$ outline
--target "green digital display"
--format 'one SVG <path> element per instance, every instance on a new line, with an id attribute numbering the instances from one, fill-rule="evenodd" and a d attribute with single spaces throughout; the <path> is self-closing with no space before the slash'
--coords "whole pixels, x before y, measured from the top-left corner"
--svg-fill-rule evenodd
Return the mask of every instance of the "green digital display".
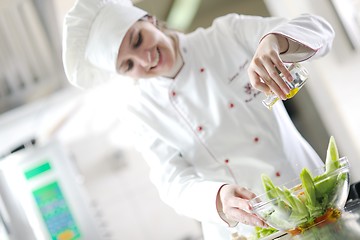
<path id="1" fill-rule="evenodd" d="M 40 211 L 43 219 L 50 234 L 52 240 L 75 240 L 80 239 L 80 233 L 60 188 L 59 184 L 56 181 L 37 189 L 33 191 L 33 195 Z"/>
<path id="2" fill-rule="evenodd" d="M 46 163 L 42 163 L 42 164 L 25 171 L 24 173 L 27 180 L 29 180 L 41 174 L 50 170 L 51 170 L 51 166 L 49 162 L 44 162 Z"/>

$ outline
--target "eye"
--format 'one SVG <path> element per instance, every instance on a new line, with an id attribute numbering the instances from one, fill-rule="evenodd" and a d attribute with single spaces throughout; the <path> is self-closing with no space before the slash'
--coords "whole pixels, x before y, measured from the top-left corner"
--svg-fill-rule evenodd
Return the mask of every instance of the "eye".
<path id="1" fill-rule="evenodd" d="M 143 40 L 143 38 L 141 32 L 139 31 L 136 42 L 135 41 L 134 48 L 138 48 L 141 44 Z"/>
<path id="2" fill-rule="evenodd" d="M 125 72 L 131 71 L 134 65 L 134 64 L 132 60 L 128 60 L 126 64 L 127 68 L 126 68 Z"/>

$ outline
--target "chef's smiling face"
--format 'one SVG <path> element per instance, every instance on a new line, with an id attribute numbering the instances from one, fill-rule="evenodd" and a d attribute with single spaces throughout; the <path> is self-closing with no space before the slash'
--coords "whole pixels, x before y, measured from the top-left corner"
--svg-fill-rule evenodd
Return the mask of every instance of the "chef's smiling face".
<path id="1" fill-rule="evenodd" d="M 171 73 L 175 66 L 176 52 L 176 45 L 173 39 L 158 29 L 150 19 L 138 21 L 128 30 L 120 46 L 118 55 L 116 68 L 118 73 L 124 75 L 134 78 L 146 78 L 158 76 L 167 76 L 167 74 Z"/>

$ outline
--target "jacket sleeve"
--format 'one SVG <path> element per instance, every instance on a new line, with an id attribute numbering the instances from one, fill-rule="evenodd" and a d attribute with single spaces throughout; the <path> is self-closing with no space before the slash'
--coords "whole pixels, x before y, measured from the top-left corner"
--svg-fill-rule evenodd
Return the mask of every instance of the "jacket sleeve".
<path id="1" fill-rule="evenodd" d="M 214 21 L 213 27 L 217 29 L 230 37 L 233 37 L 238 43 L 245 46 L 252 54 L 256 51 L 259 42 L 268 34 L 279 34 L 286 37 L 289 42 L 289 50 L 280 56 L 284 62 L 300 62 L 308 59 L 312 57 L 320 57 L 326 54 L 331 48 L 335 34 L 330 24 L 321 17 L 308 14 L 303 14 L 296 18 L 289 20 L 277 17 L 269 17 L 249 16 L 233 14 L 229 14 Z"/>
<path id="2" fill-rule="evenodd" d="M 282 24 L 272 29 L 270 33 L 280 34 L 288 38 L 289 44 L 289 48 L 287 52 L 281 56 L 283 61 L 287 62 L 302 61 L 307 59 L 313 56 L 318 57 L 324 56 L 326 53 L 330 51 L 335 34 L 333 29 L 330 24 L 320 17 L 307 14 L 304 14 L 284 24 Z"/>

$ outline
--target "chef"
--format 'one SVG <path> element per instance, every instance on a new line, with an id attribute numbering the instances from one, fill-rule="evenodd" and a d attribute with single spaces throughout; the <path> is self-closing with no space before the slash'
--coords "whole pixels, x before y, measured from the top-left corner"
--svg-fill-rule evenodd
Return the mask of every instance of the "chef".
<path id="1" fill-rule="evenodd" d="M 185 34 L 168 29 L 143 10 L 133 6 L 130 1 L 78 0 L 65 17 L 63 39 L 63 60 L 67 77 L 72 84 L 83 89 L 94 87 L 115 75 L 123 75 L 133 78 L 136 83 L 136 91 L 129 102 L 129 123 L 138 138 L 137 145 L 150 167 L 150 178 L 159 191 L 161 199 L 179 213 L 201 222 L 205 240 L 229 239 L 234 228 L 243 236 L 251 235 L 255 226 L 267 227 L 265 223 L 252 213 L 248 200 L 263 192 L 260 175 L 267 174 L 278 184 L 297 177 L 303 167 L 316 168 L 324 163 L 296 129 L 281 102 L 277 103 L 270 112 L 261 102 L 271 91 L 284 100 L 290 89 L 279 76 L 278 70 L 291 82 L 292 78 L 287 68 L 287 63 L 300 62 L 321 57 L 330 50 L 334 36 L 333 28 L 321 17 L 305 14 L 290 20 L 274 17 L 264 17 L 230 14 L 217 18 L 208 29 L 200 28 L 191 33 Z"/>

